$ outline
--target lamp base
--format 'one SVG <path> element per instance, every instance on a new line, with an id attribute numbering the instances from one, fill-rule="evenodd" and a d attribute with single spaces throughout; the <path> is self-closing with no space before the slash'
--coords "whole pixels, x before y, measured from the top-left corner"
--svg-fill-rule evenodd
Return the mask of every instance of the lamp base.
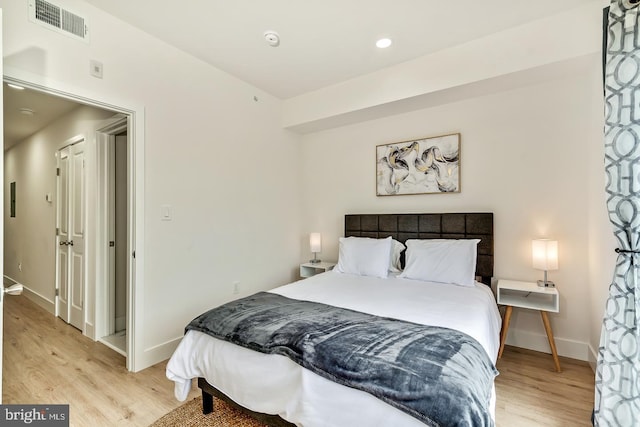
<path id="1" fill-rule="evenodd" d="M 308 262 L 315 264 L 315 263 L 319 263 L 322 261 L 319 259 L 314 259 L 316 258 L 312 259 Z"/>
<path id="2" fill-rule="evenodd" d="M 555 288 L 555 283 L 551 281 L 538 280 L 536 284 L 540 287 L 546 287 Z"/>

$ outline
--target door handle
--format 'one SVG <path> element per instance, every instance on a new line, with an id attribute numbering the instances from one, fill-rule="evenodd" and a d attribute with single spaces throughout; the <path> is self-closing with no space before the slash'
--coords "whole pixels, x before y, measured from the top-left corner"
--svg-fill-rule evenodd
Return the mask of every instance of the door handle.
<path id="1" fill-rule="evenodd" d="M 60 246 L 65 245 L 67 245 L 67 242 L 65 241 L 60 241 L 59 244 Z"/>
<path id="2" fill-rule="evenodd" d="M 21 295 L 23 291 L 23 285 L 18 283 L 2 289 L 5 294 L 12 295 Z"/>
<path id="3" fill-rule="evenodd" d="M 72 240 L 67 243 L 67 244 L 71 246 L 75 245 L 74 244 L 73 240 Z"/>

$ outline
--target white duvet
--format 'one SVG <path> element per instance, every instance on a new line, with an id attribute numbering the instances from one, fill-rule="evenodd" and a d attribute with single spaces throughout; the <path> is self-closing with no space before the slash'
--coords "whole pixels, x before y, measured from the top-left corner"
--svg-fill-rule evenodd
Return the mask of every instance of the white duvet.
<path id="1" fill-rule="evenodd" d="M 277 415 L 299 426 L 313 427 L 318 426 L 425 426 L 420 421 L 364 392 L 334 383 L 303 368 L 284 356 L 263 354 L 217 339 L 196 331 L 188 331 L 168 363 L 166 376 L 175 383 L 175 397 L 181 401 L 187 398 L 192 378 L 203 377 L 212 385 L 240 404 L 254 411 Z M 501 319 L 491 289 L 478 282 L 473 288 L 390 277 L 386 279 L 343 274 L 331 271 L 269 291 L 291 298 L 312 301 L 417 323 L 451 328 L 465 333 L 476 339 L 495 363 L 497 357 Z"/>

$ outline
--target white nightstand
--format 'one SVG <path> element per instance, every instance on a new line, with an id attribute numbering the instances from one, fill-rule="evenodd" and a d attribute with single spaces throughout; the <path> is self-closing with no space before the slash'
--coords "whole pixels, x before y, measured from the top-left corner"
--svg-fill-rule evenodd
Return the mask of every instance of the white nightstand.
<path id="1" fill-rule="evenodd" d="M 507 280 L 499 280 L 497 287 L 497 303 L 507 306 L 503 322 L 500 340 L 500 347 L 498 357 L 502 356 L 513 307 L 526 308 L 540 311 L 543 322 L 552 353 L 557 373 L 561 370 L 551 326 L 548 317 L 547 312 L 559 312 L 559 294 L 556 288 L 540 287 L 536 283 Z"/>
<path id="2" fill-rule="evenodd" d="M 312 276 L 316 274 L 322 273 L 333 269 L 336 264 L 335 262 L 324 262 L 314 263 L 309 262 L 301 264 L 300 265 L 299 273 L 301 278 L 307 278 Z"/>

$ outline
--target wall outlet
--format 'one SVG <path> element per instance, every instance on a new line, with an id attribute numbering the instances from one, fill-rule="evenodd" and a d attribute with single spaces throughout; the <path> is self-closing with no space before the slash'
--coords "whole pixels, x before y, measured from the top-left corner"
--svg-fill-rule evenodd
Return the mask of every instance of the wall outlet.
<path id="1" fill-rule="evenodd" d="M 240 282 L 238 281 L 234 281 L 233 284 L 233 294 L 239 294 L 239 288 Z"/>

